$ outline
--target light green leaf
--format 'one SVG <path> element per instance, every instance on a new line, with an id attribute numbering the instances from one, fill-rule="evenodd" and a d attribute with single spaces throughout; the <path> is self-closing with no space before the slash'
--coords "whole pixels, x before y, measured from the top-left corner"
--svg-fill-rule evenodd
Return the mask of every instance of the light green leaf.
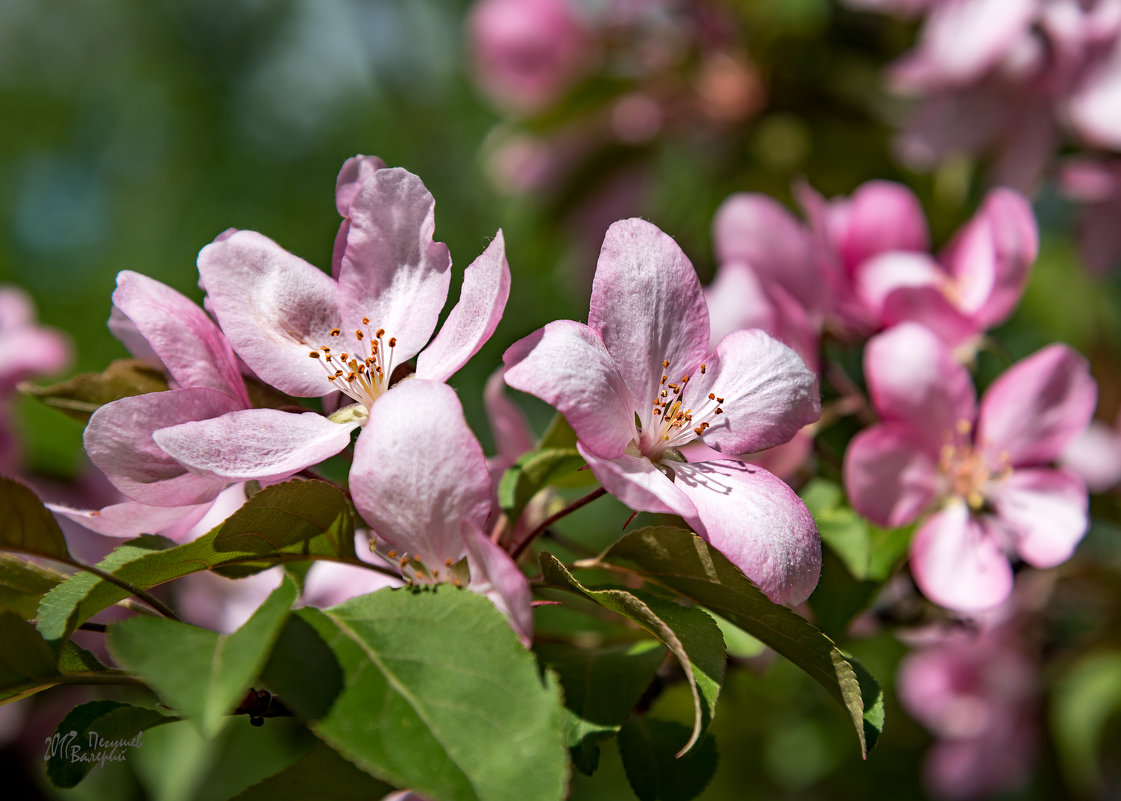
<path id="1" fill-rule="evenodd" d="M 350 761 L 394 786 L 407 787 L 433 801 L 558 801 L 566 794 L 567 756 L 562 734 L 560 693 L 555 685 L 543 684 L 533 656 L 522 647 L 506 619 L 486 598 L 445 585 L 429 591 L 383 590 L 353 599 L 323 612 L 305 608 L 296 614 L 314 628 L 334 652 L 345 675 L 345 687 L 327 714 L 310 724 L 317 735 Z M 303 705 L 296 696 L 300 688 L 274 686 L 293 710 Z"/>
<path id="2" fill-rule="evenodd" d="M 639 597 L 633 591 L 617 588 L 595 590 L 583 587 L 552 554 L 541 552 L 540 561 L 545 581 L 555 586 L 576 591 L 600 605 L 637 623 L 663 643 L 679 661 L 692 691 L 694 702 L 694 723 L 692 735 L 682 748 L 681 754 L 688 752 L 697 742 L 711 720 L 724 675 L 726 660 L 725 644 L 715 621 L 702 610 L 684 607 L 670 601 L 650 596 Z"/>
<path id="3" fill-rule="evenodd" d="M 43 595 L 66 578 L 64 574 L 41 566 L 25 559 L 0 552 L 0 608 L 11 611 L 28 620 L 36 616 L 39 603 Z"/>
<path id="4" fill-rule="evenodd" d="M 73 709 L 60 721 L 47 748 L 47 776 L 53 785 L 60 788 L 73 788 L 98 764 L 97 758 L 103 756 L 114 762 L 126 758 L 129 750 L 142 747 L 143 731 L 179 719 L 164 714 L 154 709 L 134 706 L 111 700 L 99 700 L 79 705 Z"/>
<path id="5" fill-rule="evenodd" d="M 599 558 L 602 563 L 624 568 L 647 580 L 672 590 L 706 607 L 754 636 L 791 661 L 818 682 L 845 707 L 852 719 L 864 757 L 873 746 L 883 727 L 884 713 L 882 690 L 873 678 L 853 659 L 846 656 L 829 637 L 788 608 L 772 602 L 718 551 L 692 532 L 675 527 L 651 527 L 626 535 Z"/>
<path id="6" fill-rule="evenodd" d="M 232 634 L 222 636 L 208 630 L 170 620 L 147 617 L 136 617 L 111 625 L 107 635 L 110 651 L 118 662 L 147 681 L 164 702 L 195 722 L 204 738 L 216 734 L 263 668 L 298 592 L 294 582 L 287 577 L 244 625 Z"/>
<path id="7" fill-rule="evenodd" d="M 325 787 L 329 787 L 331 801 L 368 801 L 379 798 L 391 792 L 394 788 L 376 779 L 358 768 L 325 745 L 319 744 L 312 751 L 283 770 L 253 785 L 234 797 L 231 801 L 305 801 L 322 796 Z"/>
<path id="8" fill-rule="evenodd" d="M 559 643 L 548 643 L 536 647 L 539 659 L 557 673 L 564 693 L 566 742 L 571 750 L 574 766 L 589 776 L 597 769 L 599 754 L 598 742 L 615 734 L 653 679 L 665 655 L 665 649 L 651 639 L 635 643 L 586 649 Z"/>
<path id="9" fill-rule="evenodd" d="M 569 477 L 586 464 L 574 447 L 532 451 L 524 455 L 503 474 L 498 487 L 499 504 L 510 520 L 518 520 L 526 506 L 537 493 L 561 479 Z"/>
<path id="10" fill-rule="evenodd" d="M 19 391 L 83 423 L 101 406 L 124 397 L 166 390 L 168 386 L 166 380 L 161 372 L 137 360 L 124 359 L 111 362 L 104 372 L 81 374 L 60 383 L 44 387 L 39 387 L 26 382 L 19 385 Z"/>
<path id="11" fill-rule="evenodd" d="M 39 556 L 70 562 L 71 558 L 62 532 L 54 518 L 31 489 L 16 481 L 6 477 L 0 477 L 0 550 Z"/>
<path id="12" fill-rule="evenodd" d="M 814 518 L 823 543 L 837 555 L 854 578 L 861 580 L 867 578 L 871 553 L 871 545 L 867 523 L 849 507 L 845 505 L 841 488 L 833 482 L 818 478 L 811 481 L 800 494 Z"/>
<path id="13" fill-rule="evenodd" d="M 706 738 L 684 758 L 675 759 L 674 755 L 683 740 L 689 736 L 688 728 L 678 723 L 636 716 L 624 723 L 619 735 L 619 747 L 627 777 L 636 796 L 642 801 L 689 801 L 700 794 L 715 773 L 717 762 L 716 748 L 712 737 Z"/>
<path id="14" fill-rule="evenodd" d="M 326 482 L 294 480 L 262 489 L 224 522 L 204 536 L 181 546 L 156 535 L 145 535 L 119 546 L 97 566 L 136 587 L 144 590 L 201 570 L 223 570 L 243 577 L 279 563 L 324 558 L 361 564 L 354 553 L 354 517 L 344 493 Z M 39 629 L 50 643 L 59 643 L 97 612 L 129 596 L 125 590 L 88 573 L 78 573 L 46 594 L 39 608 Z"/>
<path id="15" fill-rule="evenodd" d="M 1102 742 L 1109 720 L 1121 714 L 1121 651 L 1112 651 L 1085 656 L 1060 678 L 1053 694 L 1050 715 L 1056 736 L 1055 741 L 1064 771 L 1083 797 L 1105 797 L 1107 782 L 1103 770 L 1115 768 L 1115 762 L 1104 763 Z"/>

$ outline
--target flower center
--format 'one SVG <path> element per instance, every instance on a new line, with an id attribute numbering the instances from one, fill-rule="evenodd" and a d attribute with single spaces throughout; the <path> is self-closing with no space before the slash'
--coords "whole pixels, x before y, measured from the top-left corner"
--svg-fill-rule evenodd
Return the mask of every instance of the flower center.
<path id="1" fill-rule="evenodd" d="M 327 381 L 337 389 L 364 406 L 368 411 L 378 397 L 388 390 L 393 370 L 393 354 L 397 343 L 395 337 L 385 338 L 385 330 L 380 328 L 375 332 L 370 332 L 370 319 L 365 317 L 361 320 L 364 328 L 353 331 L 353 353 L 345 351 L 336 354 L 330 346 L 325 345 L 309 353 L 309 357 L 318 360 L 325 370 Z M 342 336 L 342 331 L 336 327 L 329 332 L 333 341 Z"/>
<path id="2" fill-rule="evenodd" d="M 686 373 L 678 382 L 671 382 L 669 378 L 670 361 L 662 360 L 663 371 L 657 396 L 653 400 L 654 424 L 641 434 L 640 449 L 650 458 L 656 460 L 668 449 L 679 447 L 701 436 L 711 425 L 710 420 L 723 413 L 722 405 L 724 399 L 711 392 L 693 407 L 685 398 L 691 375 Z M 699 369 L 701 374 L 706 373 L 706 366 L 702 363 Z"/>
<path id="3" fill-rule="evenodd" d="M 992 481 L 1006 478 L 1013 472 L 1007 452 L 999 455 L 995 469 L 981 448 L 975 446 L 971 439 L 972 425 L 969 420 L 958 420 L 955 429 L 957 437 L 948 431 L 946 435 L 947 443 L 942 446 L 939 456 L 939 468 L 947 480 L 951 493 L 964 499 L 975 513 L 983 510 L 986 500 L 986 491 Z"/>

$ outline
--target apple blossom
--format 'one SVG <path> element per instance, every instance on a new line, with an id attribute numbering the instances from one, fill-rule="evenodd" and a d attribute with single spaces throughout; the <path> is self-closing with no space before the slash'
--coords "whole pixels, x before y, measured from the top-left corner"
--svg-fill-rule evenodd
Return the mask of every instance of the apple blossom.
<path id="1" fill-rule="evenodd" d="M 743 454 L 783 443 L 820 414 L 815 378 L 792 350 L 758 330 L 732 332 L 709 354 L 709 321 L 703 293 L 692 265 L 673 240 L 650 223 L 635 219 L 614 223 L 606 234 L 592 287 L 589 324 L 558 320 L 514 344 L 504 355 L 507 384 L 542 398 L 563 413 L 577 434 L 579 450 L 604 488 L 635 509 L 680 515 L 776 601 L 797 604 L 811 593 L 820 571 L 820 543 L 812 517 L 790 488 L 766 471 L 728 458 L 687 463 L 678 449 L 696 440 L 723 454 Z"/>

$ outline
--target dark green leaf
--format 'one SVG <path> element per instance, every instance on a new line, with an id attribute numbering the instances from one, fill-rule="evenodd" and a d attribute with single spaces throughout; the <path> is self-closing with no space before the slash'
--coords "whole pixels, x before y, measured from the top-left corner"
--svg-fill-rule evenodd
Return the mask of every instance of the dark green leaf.
<path id="1" fill-rule="evenodd" d="M 33 626 L 16 614 L 5 611 L 0 613 L 0 642 L 3 646 L 0 650 L 0 702 L 8 702 L 34 693 L 58 683 L 60 675 L 53 652 Z"/>
<path id="2" fill-rule="evenodd" d="M 107 761 L 120 761 L 127 758 L 129 750 L 142 747 L 144 730 L 177 720 L 154 709 L 139 707 L 110 700 L 100 700 L 79 705 L 73 709 L 60 721 L 47 748 L 47 776 L 57 788 L 73 788 L 103 759 Z"/>
<path id="3" fill-rule="evenodd" d="M 682 754 L 694 746 L 711 720 L 724 675 L 726 660 L 725 643 L 714 620 L 702 610 L 683 607 L 671 601 L 650 597 L 640 597 L 632 591 L 619 588 L 596 590 L 586 588 L 572 576 L 564 566 L 549 553 L 541 552 L 540 559 L 544 579 L 551 584 L 578 592 L 602 606 L 637 623 L 661 641 L 679 661 L 693 694 L 695 716 L 692 736 L 682 749 Z"/>
<path id="4" fill-rule="evenodd" d="M 168 386 L 162 373 L 140 361 L 127 359 L 114 361 L 101 373 L 80 374 L 60 383 L 45 387 L 38 387 L 29 383 L 20 384 L 19 389 L 21 393 L 35 398 L 46 405 L 58 409 L 68 416 L 85 423 L 96 410 L 106 404 L 124 397 L 166 390 Z"/>
<path id="5" fill-rule="evenodd" d="M 598 766 L 599 750 L 598 742 L 616 733 L 654 677 L 665 655 L 665 649 L 654 641 L 646 640 L 637 643 L 586 649 L 564 644 L 544 644 L 536 648 L 540 660 L 557 673 L 564 693 L 566 738 L 576 767 L 590 776 Z"/>
<path id="6" fill-rule="evenodd" d="M 540 491 L 562 478 L 568 477 L 586 464 L 575 448 L 534 451 L 525 454 L 505 472 L 499 484 L 498 495 L 500 505 L 512 521 L 518 520 L 529 501 Z"/>
<path id="7" fill-rule="evenodd" d="M 119 547 L 97 566 L 143 590 L 201 570 L 237 569 L 239 575 L 247 575 L 287 561 L 326 558 L 359 563 L 354 551 L 353 514 L 343 492 L 326 482 L 294 480 L 260 490 L 220 526 L 192 542 L 178 546 L 165 538 L 146 534 Z M 69 636 L 76 627 L 101 610 L 125 598 L 128 592 L 91 574 L 83 572 L 67 580 L 45 595 L 39 610 L 39 629 L 52 644 Z"/>
<path id="8" fill-rule="evenodd" d="M 382 797 L 394 789 L 356 767 L 327 746 L 319 744 L 309 753 L 282 771 L 261 781 L 235 796 L 231 801 L 302 801 L 322 797 L 325 788 L 329 787 L 331 801 L 368 801 Z"/>
<path id="9" fill-rule="evenodd" d="M 688 530 L 670 527 L 651 527 L 626 535 L 599 559 L 604 563 L 625 568 L 648 580 L 672 590 L 705 606 L 762 641 L 810 675 L 847 709 L 859 738 L 862 754 L 866 756 L 882 729 L 884 716 L 882 689 L 854 660 L 847 658 L 825 634 L 788 608 L 772 602 L 718 551 Z"/>
<path id="10" fill-rule="evenodd" d="M 435 801 L 557 801 L 564 796 L 567 780 L 567 755 L 562 736 L 560 692 L 555 685 L 542 684 L 534 658 L 521 645 L 505 617 L 484 597 L 445 585 L 431 591 L 383 590 L 359 597 L 324 612 L 306 608 L 298 612 L 333 649 L 345 674 L 345 688 L 326 717 L 310 722 L 313 730 L 339 753 L 373 775 Z"/>
<path id="11" fill-rule="evenodd" d="M 261 671 L 297 595 L 295 583 L 286 578 L 244 625 L 230 635 L 221 636 L 211 631 L 171 620 L 149 617 L 135 617 L 110 626 L 107 636 L 110 651 L 120 664 L 139 675 L 150 684 L 165 703 L 193 720 L 205 738 L 216 734 Z"/>
<path id="12" fill-rule="evenodd" d="M 690 754 L 679 759 L 674 759 L 674 754 L 689 735 L 688 728 L 678 723 L 637 716 L 629 719 L 623 726 L 619 736 L 619 747 L 627 777 L 637 797 L 642 801 L 689 801 L 701 793 L 715 772 L 717 761 L 716 747 L 712 738 L 707 736 Z"/>
<path id="13" fill-rule="evenodd" d="M 6 477 L 0 477 L 0 551 L 11 551 L 66 561 L 71 559 L 63 534 L 54 518 L 31 489 L 18 482 Z"/>
<path id="14" fill-rule="evenodd" d="M 44 594 L 66 578 L 64 574 L 43 567 L 26 559 L 0 552 L 0 608 L 14 612 L 25 619 L 36 618 L 39 603 Z"/>
<path id="15" fill-rule="evenodd" d="M 262 673 L 262 682 L 281 698 L 287 707 L 304 720 L 316 720 L 326 715 L 343 687 L 344 675 L 335 654 L 313 626 L 298 615 L 291 615 L 285 622 Z M 307 681 L 308 676 L 315 676 L 315 681 Z"/>

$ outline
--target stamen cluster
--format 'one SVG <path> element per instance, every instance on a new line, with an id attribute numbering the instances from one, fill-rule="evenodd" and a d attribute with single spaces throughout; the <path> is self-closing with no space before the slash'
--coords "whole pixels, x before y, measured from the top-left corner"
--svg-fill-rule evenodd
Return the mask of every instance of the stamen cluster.
<path id="1" fill-rule="evenodd" d="M 362 323 L 365 330 L 357 329 L 353 332 L 357 353 L 342 352 L 336 355 L 330 346 L 324 345 L 317 350 L 309 351 L 309 357 L 318 360 L 324 367 L 328 382 L 337 389 L 369 409 L 377 398 L 388 389 L 393 370 L 393 352 L 397 343 L 395 336 L 385 339 L 385 329 L 380 328 L 375 332 L 370 332 L 370 319 L 364 316 Z M 343 334 L 340 328 L 330 330 L 331 339 L 339 338 Z"/>
<path id="2" fill-rule="evenodd" d="M 653 401 L 655 418 L 660 418 L 661 423 L 649 438 L 644 435 L 643 444 L 659 452 L 667 448 L 682 445 L 702 435 L 712 424 L 704 418 L 723 414 L 722 404 L 725 400 L 710 392 L 695 411 L 685 405 L 684 394 L 692 374 L 686 374 L 677 382 L 669 382 L 669 360 L 663 360 L 662 365 L 664 371 L 660 380 L 660 391 Z M 701 364 L 699 370 L 702 375 L 706 373 L 706 364 Z"/>

